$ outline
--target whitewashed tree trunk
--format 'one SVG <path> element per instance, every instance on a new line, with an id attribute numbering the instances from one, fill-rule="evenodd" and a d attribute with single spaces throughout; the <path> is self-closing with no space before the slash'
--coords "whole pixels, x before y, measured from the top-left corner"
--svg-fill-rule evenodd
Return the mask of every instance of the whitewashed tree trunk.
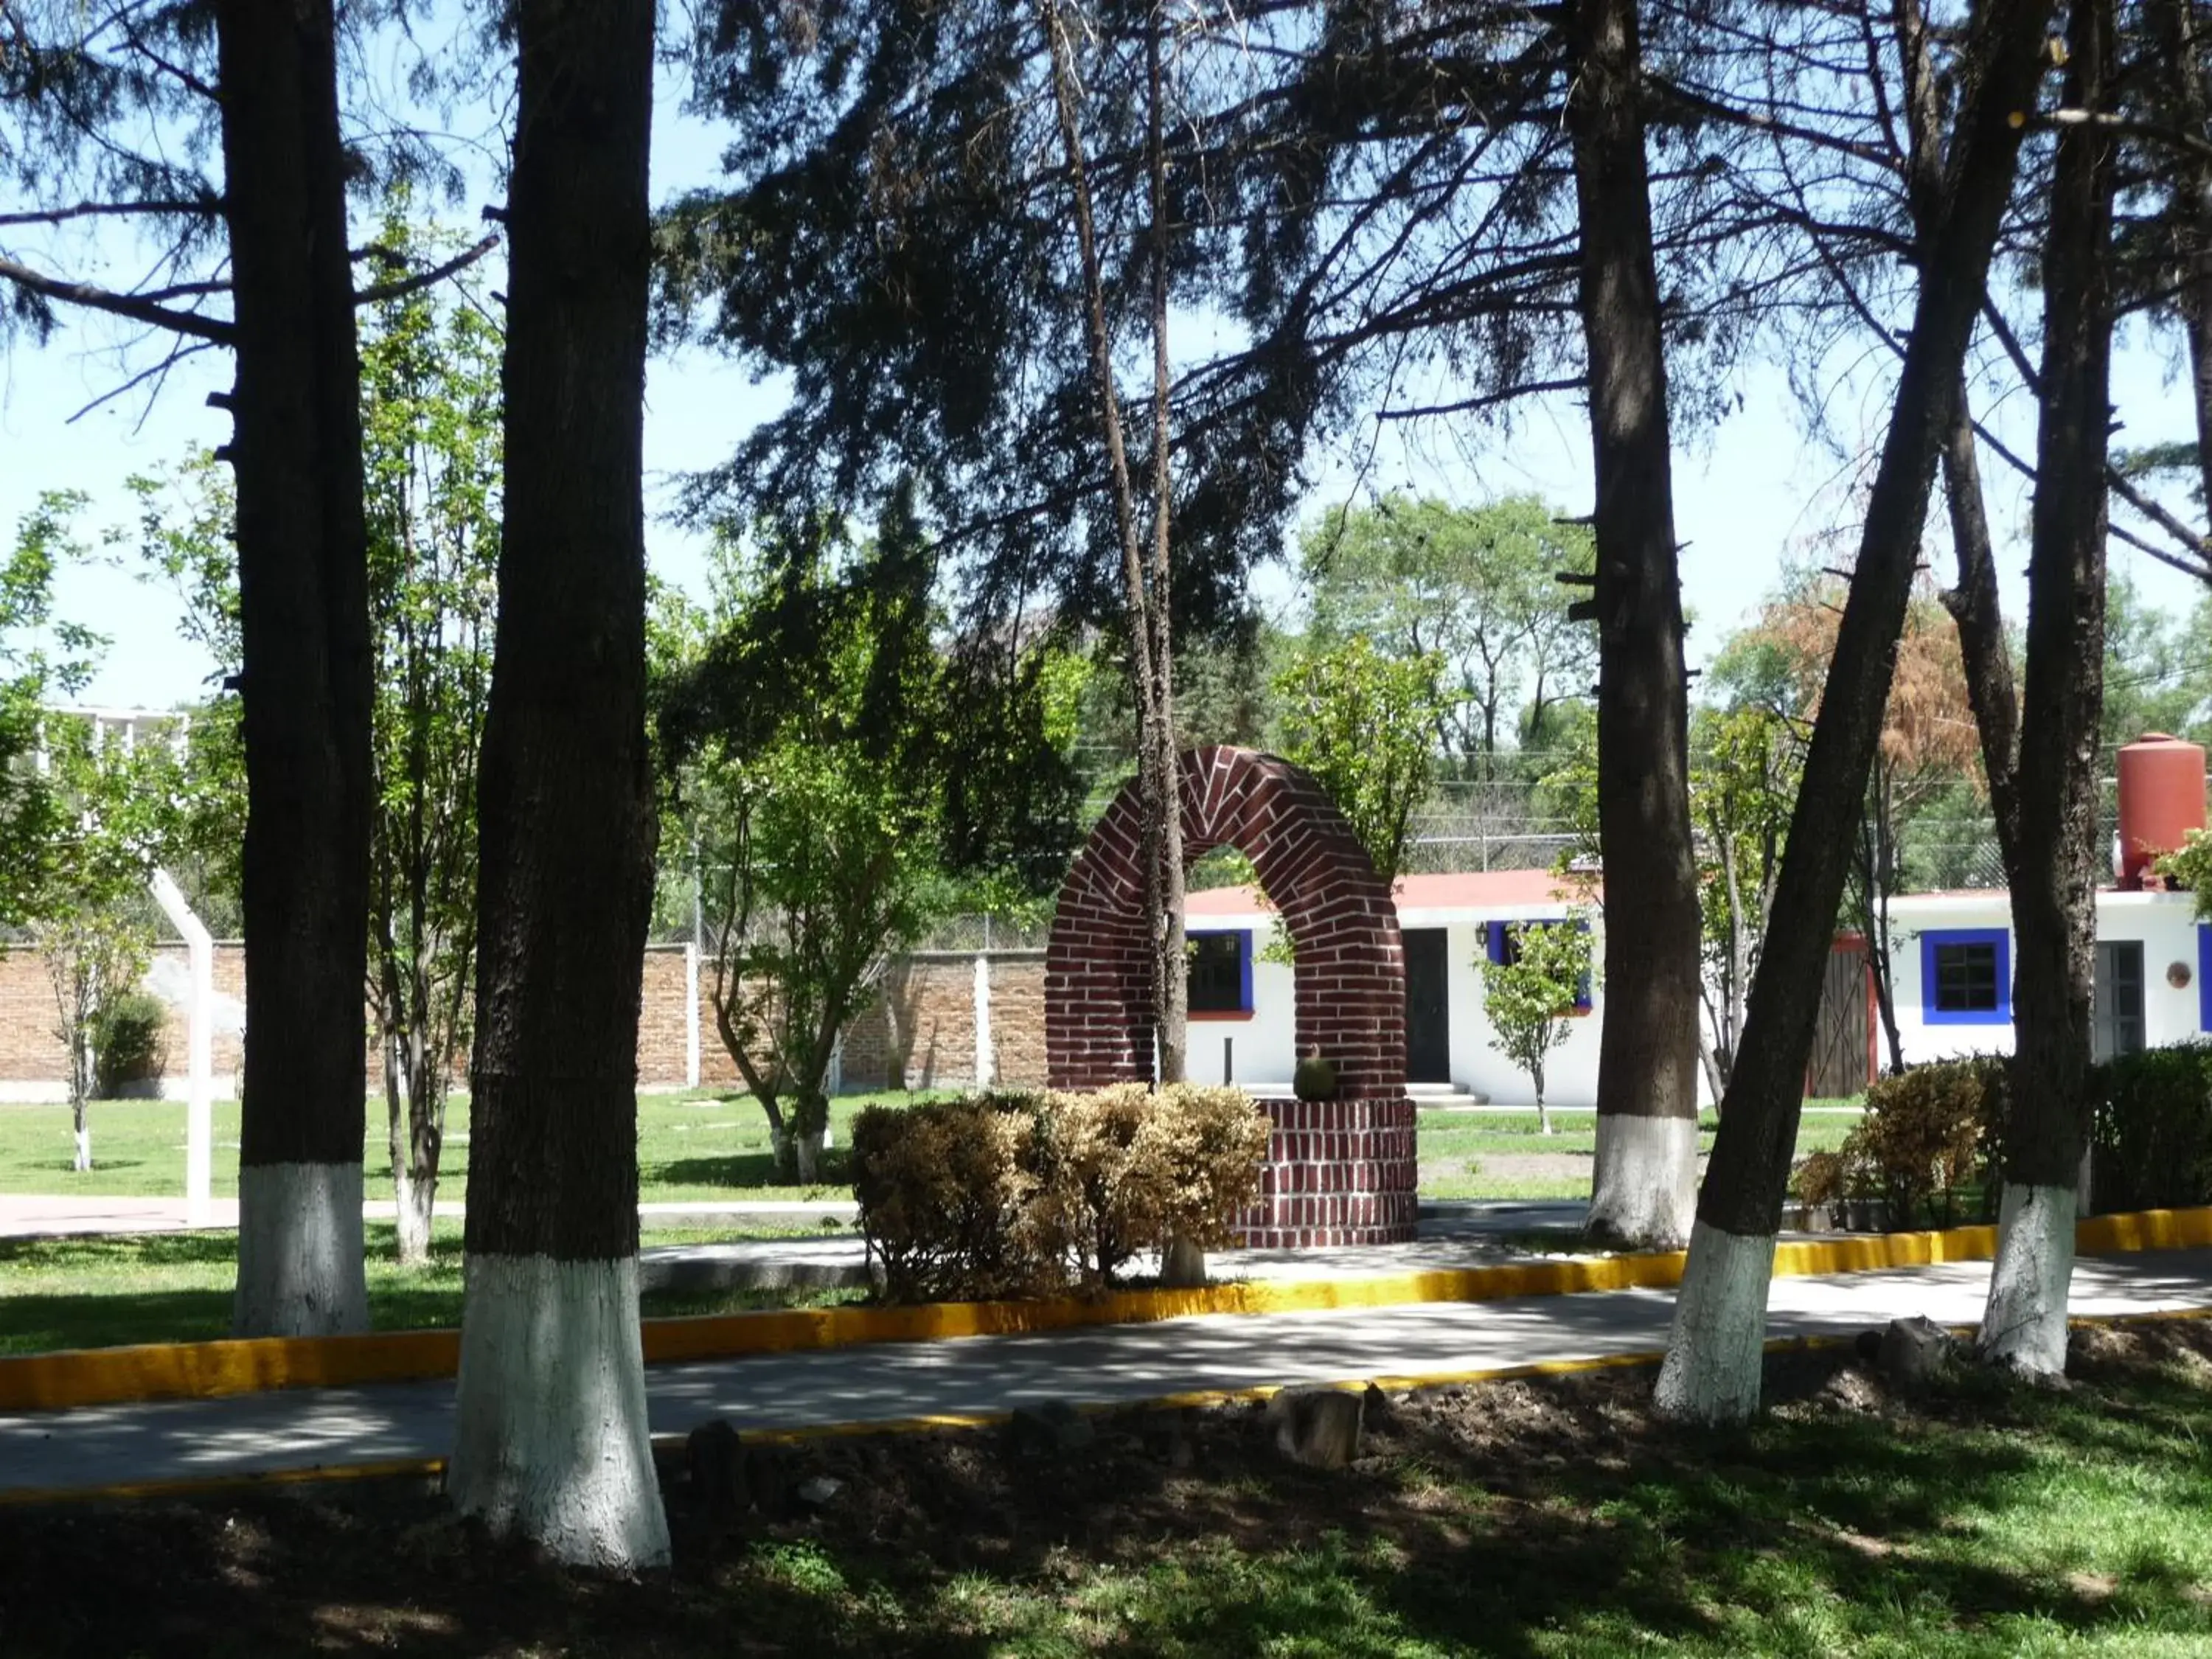
<path id="1" fill-rule="evenodd" d="M 88 1115 L 85 1105 L 80 1103 L 76 1109 L 74 1135 L 75 1144 L 74 1170 L 82 1174 L 91 1170 L 93 1164 Z"/>
<path id="2" fill-rule="evenodd" d="M 419 1179 L 404 1172 L 398 1189 L 396 1210 L 398 1259 L 402 1264 L 415 1265 L 428 1261 L 437 1184 L 434 1176 Z"/>
<path id="3" fill-rule="evenodd" d="M 2001 1200 L 1998 1246 L 1977 1350 L 1985 1362 L 2033 1378 L 2062 1376 L 2066 1364 L 2068 1295 L 2074 1256 L 2076 1194 L 2066 1186 L 2026 1186 L 2007 1182 Z"/>
<path id="4" fill-rule="evenodd" d="M 234 1328 L 262 1335 L 292 1336 L 329 1335 L 365 1331 L 368 1327 L 363 1255 L 362 1164 L 299 1163 L 244 1165 L 240 1170 L 240 1241 Z"/>
<path id="5" fill-rule="evenodd" d="M 1593 1190 L 1586 1226 L 1592 1236 L 1640 1248 L 1680 1249 L 1689 1241 L 1695 1212 L 1698 1126 L 1696 1119 L 1609 1114 L 1598 1116 Z"/>
<path id="6" fill-rule="evenodd" d="M 819 1180 L 820 1158 L 825 1141 L 825 1131 L 794 1132 L 793 1141 L 798 1184 L 812 1185 Z"/>
<path id="7" fill-rule="evenodd" d="M 636 1258 L 563 1262 L 546 1256 L 482 1255 L 468 1260 L 455 1449 L 446 1475 L 448 1495 L 460 1511 L 481 1517 L 495 1534 L 520 1534 L 564 1564 L 620 1569 L 662 1565 L 669 1559 L 670 1544 L 647 1435 L 638 1315 Z"/>
<path id="8" fill-rule="evenodd" d="M 1666 1355 L 1655 1392 L 1654 1409 L 1661 1417 L 1683 1422 L 1719 1425 L 1745 1422 L 1756 1413 L 1760 1401 L 1767 1300 L 1776 1242 L 1772 1234 L 1739 1237 L 1699 1220 L 1694 1224 Z"/>

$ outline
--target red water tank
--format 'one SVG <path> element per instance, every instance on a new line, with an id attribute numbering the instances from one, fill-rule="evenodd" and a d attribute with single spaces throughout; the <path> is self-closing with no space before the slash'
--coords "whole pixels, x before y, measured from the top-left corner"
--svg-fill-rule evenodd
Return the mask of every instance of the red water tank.
<path id="1" fill-rule="evenodd" d="M 2154 859 L 2181 847 L 2189 831 L 2206 826 L 2206 757 L 2203 747 L 2160 733 L 2149 733 L 2118 750 L 2118 772 L 2120 855 L 2119 886 L 2126 890 L 2141 888 Z"/>

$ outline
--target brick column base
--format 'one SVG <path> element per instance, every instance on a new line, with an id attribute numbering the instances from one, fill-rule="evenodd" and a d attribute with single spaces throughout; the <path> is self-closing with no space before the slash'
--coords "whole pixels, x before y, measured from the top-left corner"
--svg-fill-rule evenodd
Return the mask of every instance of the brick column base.
<path id="1" fill-rule="evenodd" d="M 1417 1236 L 1415 1109 L 1409 1097 L 1307 1102 L 1277 1097 L 1259 1102 L 1273 1123 L 1267 1166 L 1261 1173 L 1261 1200 L 1239 1218 L 1237 1236 L 1245 1248 L 1293 1248 L 1394 1243 L 1411 1241 Z"/>

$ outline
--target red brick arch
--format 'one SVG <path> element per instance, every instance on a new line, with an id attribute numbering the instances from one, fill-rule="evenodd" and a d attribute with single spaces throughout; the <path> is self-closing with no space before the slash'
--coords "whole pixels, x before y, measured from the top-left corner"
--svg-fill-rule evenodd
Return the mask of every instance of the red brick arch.
<path id="1" fill-rule="evenodd" d="M 1339 1097 L 1331 1102 L 1262 1101 L 1275 1126 L 1259 1205 L 1240 1220 L 1244 1241 L 1257 1247 L 1396 1242 L 1414 1237 L 1416 1168 L 1413 1107 L 1406 1093 L 1404 956 L 1392 895 L 1335 805 L 1311 776 L 1281 758 L 1246 749 L 1215 745 L 1179 757 L 1185 859 L 1230 844 L 1247 854 L 1296 945 L 1296 1051 L 1325 1054 L 1338 1066 Z M 1060 896 L 1046 956 L 1046 1033 L 1049 1083 L 1055 1088 L 1091 1088 L 1154 1076 L 1150 955 L 1144 931 L 1140 812 L 1133 781 L 1117 796 L 1074 864 Z"/>

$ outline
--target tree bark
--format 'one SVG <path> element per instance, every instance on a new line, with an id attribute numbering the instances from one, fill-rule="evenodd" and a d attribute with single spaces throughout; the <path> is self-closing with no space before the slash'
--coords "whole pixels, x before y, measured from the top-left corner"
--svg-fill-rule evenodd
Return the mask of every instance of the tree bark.
<path id="1" fill-rule="evenodd" d="M 665 1561 L 670 1548 L 647 1435 L 636 1288 L 635 1042 L 657 822 L 646 734 L 641 425 L 649 252 L 647 167 L 654 13 L 647 0 L 520 0 L 513 12 L 519 61 L 504 376 L 507 469 L 495 649 L 480 771 L 477 1008 L 466 1232 L 468 1256 L 455 1448 L 447 1484 L 457 1507 L 566 1561 L 629 1568 Z"/>
<path id="2" fill-rule="evenodd" d="M 2197 436 L 2199 477 L 2207 512 L 2212 512 L 2212 162 L 2192 149 L 2171 156 L 2177 179 L 2171 198 L 2174 221 L 2183 237 L 2181 289 L 2176 299 L 2185 323 Z M 2212 121 L 2212 107 L 2208 107 L 2191 0 L 2147 0 L 2144 11 L 2156 39 L 2155 59 L 2161 68 L 2170 124 L 2183 132 L 2203 137 Z"/>
<path id="3" fill-rule="evenodd" d="M 2102 709 L 2110 361 L 2114 313 L 2111 265 L 2117 146 L 2111 132 L 2085 123 L 2063 128 L 2057 139 L 2042 280 L 2045 305 L 2037 479 L 2033 507 L 2027 656 L 2017 788 L 2019 866 L 2012 882 L 2014 957 L 2013 1089 L 2005 1138 L 1999 1243 L 1978 1347 L 1985 1358 L 2030 1375 L 2057 1375 L 2065 1368 L 2067 1299 L 2084 1124 L 2094 961 L 2099 746 Z M 2066 103 L 2069 108 L 2109 109 L 2116 30 L 2114 0 L 2076 0 L 2069 9 Z"/>
<path id="4" fill-rule="evenodd" d="M 241 862 L 247 1020 L 241 1106 L 240 1258 L 233 1326 L 240 1335 L 321 1334 L 367 1328 L 361 1200 L 367 1041 L 362 999 L 367 972 L 371 680 L 357 357 L 344 194 L 348 167 L 338 125 L 333 9 L 328 1 L 223 0 L 217 11 L 222 135 L 236 346 L 235 433 L 228 449 L 235 476 L 243 737 L 249 801 Z"/>
<path id="5" fill-rule="evenodd" d="M 1984 294 L 1996 231 L 2012 190 L 2023 128 L 2011 118 L 2033 106 L 2050 3 L 2022 0 L 1977 13 L 1960 69 L 1960 110 L 1933 234 L 1924 237 L 1915 313 L 1818 718 L 1813 732 L 1749 1002 L 1746 1030 L 1699 1200 L 1686 1272 L 1654 1403 L 1662 1414 L 1685 1420 L 1722 1422 L 1746 1418 L 1758 1404 L 1767 1277 L 1752 1268 L 1771 1258 L 1794 1149 L 1822 980 L 1850 859 L 1849 837 L 1833 832 L 1859 811 L 1882 724 L 1897 644 L 1905 622 L 1938 453 L 1954 416 L 1964 357 Z"/>
<path id="6" fill-rule="evenodd" d="M 1568 9 L 1576 89 L 1570 101 L 1582 246 L 1581 307 L 1587 349 L 1595 483 L 1595 610 L 1599 632 L 1597 800 L 1605 876 L 1605 1000 L 1597 1088 L 1597 1152 L 1588 1226 L 1594 1235 L 1638 1245 L 1678 1247 L 1687 1239 L 1694 1195 L 1701 921 L 1688 795 L 1687 708 L 1665 369 L 1649 196 L 1636 0 L 1577 0 Z"/>
<path id="7" fill-rule="evenodd" d="M 1157 18 L 1148 43 L 1148 180 L 1152 194 L 1154 456 L 1152 544 L 1148 555 L 1139 529 L 1137 503 L 1116 384 L 1079 108 L 1080 88 L 1065 18 L 1056 0 L 1039 0 L 1039 16 L 1050 61 L 1055 111 L 1067 170 L 1085 290 L 1086 336 L 1109 460 L 1110 490 L 1121 550 L 1133 684 L 1138 708 L 1139 798 L 1144 807 L 1146 928 L 1152 945 L 1152 1010 L 1160 1082 L 1183 1081 L 1187 1051 L 1187 982 L 1179 784 L 1170 678 L 1171 632 L 1168 589 L 1170 482 L 1168 468 L 1164 191 Z"/>
<path id="8" fill-rule="evenodd" d="M 2019 874 L 2019 809 L 2016 797 L 2020 714 L 2009 645 L 2005 638 L 1993 547 L 1988 526 L 1969 406 L 1962 386 L 1958 408 L 1945 442 L 1943 469 L 1959 578 L 1957 586 L 1942 596 L 1958 632 L 1969 703 L 1975 715 L 2001 855 L 2009 884 Z"/>

